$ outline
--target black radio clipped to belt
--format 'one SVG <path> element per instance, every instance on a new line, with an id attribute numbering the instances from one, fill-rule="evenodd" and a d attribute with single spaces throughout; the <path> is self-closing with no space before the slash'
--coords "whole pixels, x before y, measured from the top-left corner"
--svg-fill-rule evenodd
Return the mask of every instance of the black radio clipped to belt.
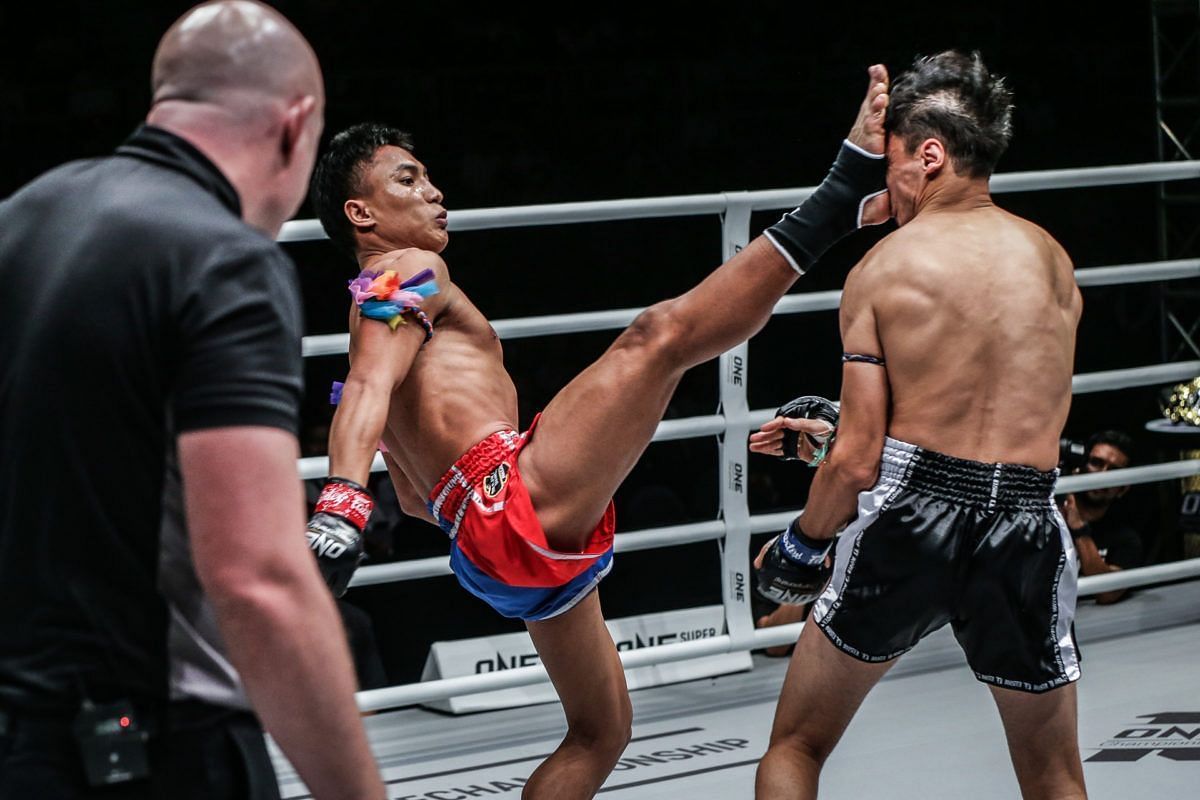
<path id="1" fill-rule="evenodd" d="M 72 726 L 74 737 L 79 744 L 88 781 L 91 786 L 102 786 L 135 780 L 149 776 L 147 748 L 148 733 L 140 724 L 130 701 L 122 700 L 110 704 L 98 705 L 85 701 Z"/>

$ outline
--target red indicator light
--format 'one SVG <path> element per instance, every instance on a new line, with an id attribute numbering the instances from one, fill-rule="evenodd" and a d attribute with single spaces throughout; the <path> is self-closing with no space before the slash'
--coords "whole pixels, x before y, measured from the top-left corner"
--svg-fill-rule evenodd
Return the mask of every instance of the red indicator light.
<path id="1" fill-rule="evenodd" d="M 119 725 L 123 728 L 127 728 L 130 726 L 131 722 L 130 718 L 127 716 L 122 716 L 119 720 Z"/>

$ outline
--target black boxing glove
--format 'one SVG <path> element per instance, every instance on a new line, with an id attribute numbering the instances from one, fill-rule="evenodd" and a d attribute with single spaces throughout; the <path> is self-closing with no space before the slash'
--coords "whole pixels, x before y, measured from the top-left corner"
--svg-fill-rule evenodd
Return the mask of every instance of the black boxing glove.
<path id="1" fill-rule="evenodd" d="M 814 459 L 808 463 L 812 466 L 816 466 L 823 460 L 834 440 L 839 419 L 839 411 L 837 405 L 825 398 L 818 396 L 801 396 L 790 401 L 776 410 L 776 417 L 817 419 L 825 422 L 831 426 L 828 434 L 816 434 L 804 433 L 814 450 Z M 799 437 L 802 433 L 785 427 L 783 433 L 781 459 L 786 460 L 802 460 L 799 455 Z"/>
<path id="2" fill-rule="evenodd" d="M 862 214 L 867 201 L 886 190 L 887 161 L 884 154 L 872 154 L 845 140 L 828 174 L 812 194 L 795 209 L 763 232 L 801 276 L 838 240 L 862 226 Z"/>
<path id="3" fill-rule="evenodd" d="M 330 477 L 324 486 L 306 530 L 309 545 L 316 557 L 323 576 L 335 597 L 341 597 L 346 591 L 351 578 L 365 555 L 362 538 L 362 534 L 373 507 L 373 498 L 366 488 L 345 478 Z"/>
<path id="4" fill-rule="evenodd" d="M 778 604 L 801 605 L 811 602 L 819 596 L 829 578 L 832 571 L 826 564 L 826 559 L 835 539 L 815 540 L 800 531 L 797 519 L 767 547 L 757 579 L 757 587 L 761 596 Z"/>

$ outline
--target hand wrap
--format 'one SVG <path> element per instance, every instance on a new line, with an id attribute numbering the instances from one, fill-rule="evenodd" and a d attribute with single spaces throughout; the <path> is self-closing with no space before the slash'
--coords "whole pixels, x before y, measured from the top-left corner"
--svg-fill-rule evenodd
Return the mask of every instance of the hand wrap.
<path id="1" fill-rule="evenodd" d="M 884 154 L 872 154 L 845 140 L 829 172 L 813 194 L 764 232 L 767 237 L 801 276 L 838 240 L 862 226 L 863 209 L 868 201 L 886 190 L 887 163 Z"/>

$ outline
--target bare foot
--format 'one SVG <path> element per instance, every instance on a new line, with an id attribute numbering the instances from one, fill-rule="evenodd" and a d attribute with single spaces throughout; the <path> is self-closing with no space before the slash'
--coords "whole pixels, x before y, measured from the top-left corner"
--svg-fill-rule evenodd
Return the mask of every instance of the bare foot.
<path id="1" fill-rule="evenodd" d="M 756 622 L 756 627 L 763 628 L 802 622 L 804 618 L 805 605 L 779 605 L 771 614 L 759 618 Z M 768 656 L 777 657 L 786 657 L 794 645 L 787 644 L 766 648 L 765 651 Z"/>

